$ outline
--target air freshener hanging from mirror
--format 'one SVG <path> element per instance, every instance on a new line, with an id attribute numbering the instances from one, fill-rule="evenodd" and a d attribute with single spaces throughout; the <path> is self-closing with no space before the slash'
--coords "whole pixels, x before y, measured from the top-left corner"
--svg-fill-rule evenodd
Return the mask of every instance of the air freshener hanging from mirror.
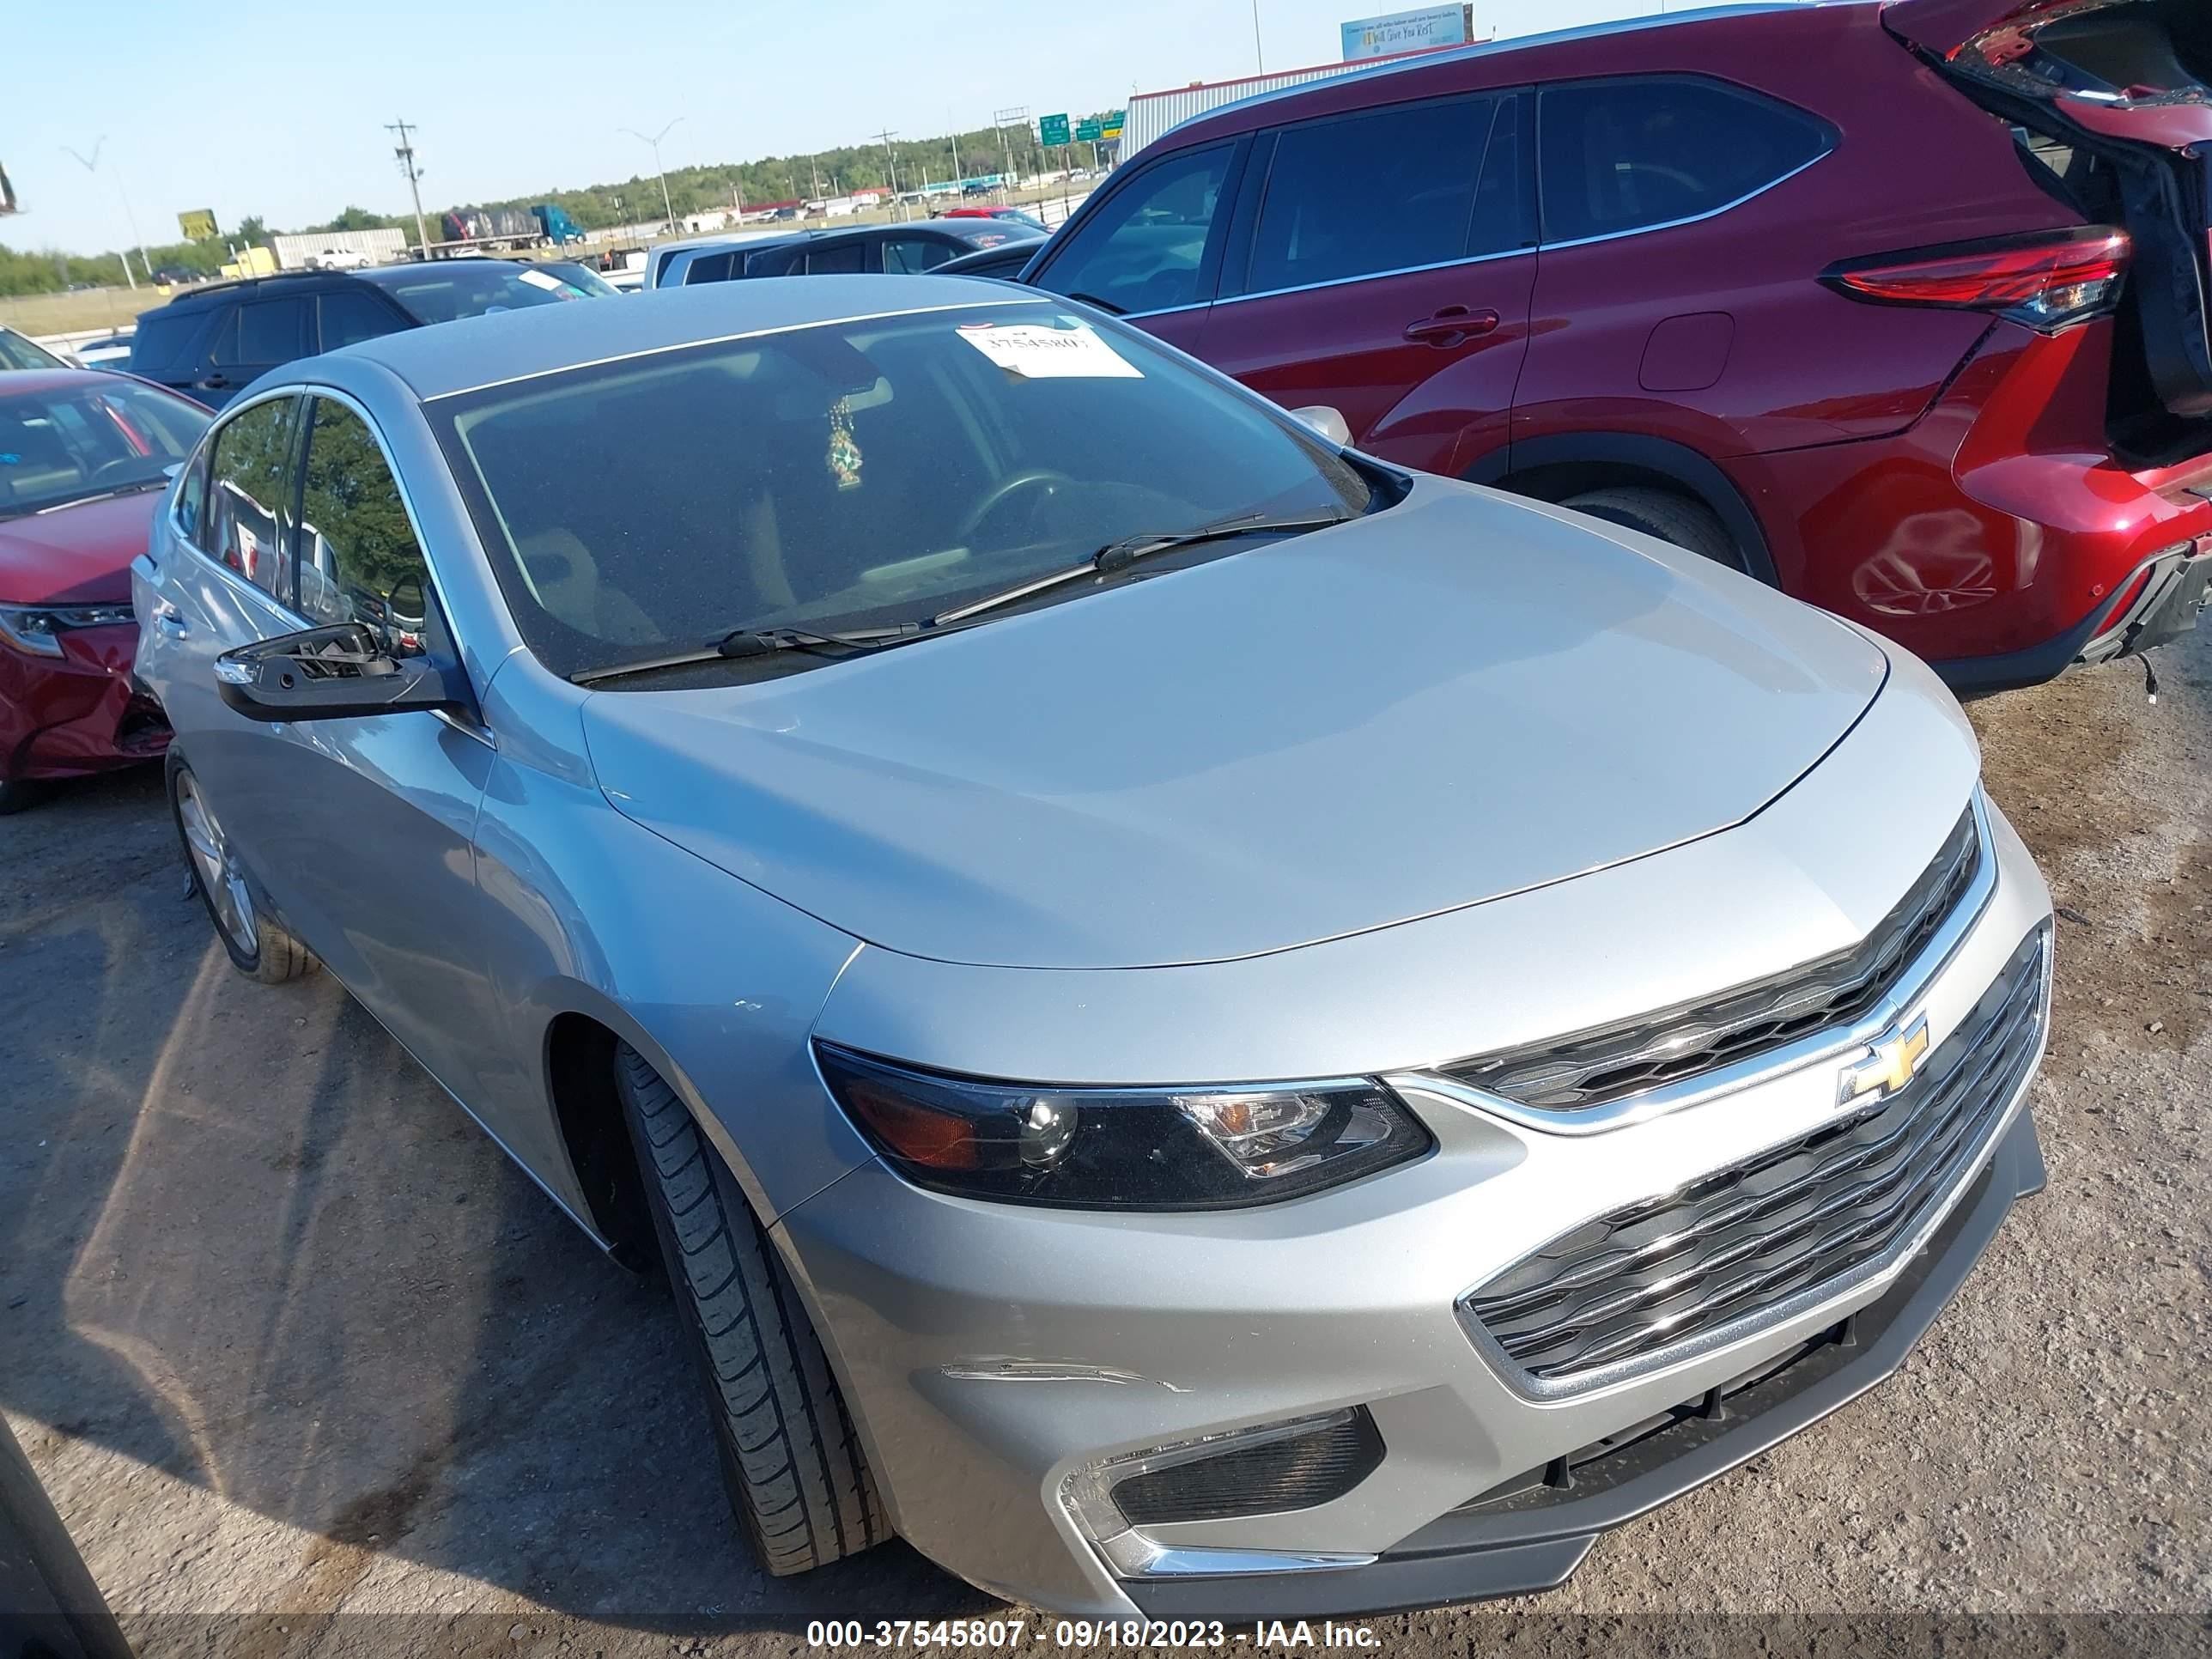
<path id="1" fill-rule="evenodd" d="M 826 462 L 839 490 L 860 486 L 864 457 L 853 433 L 851 409 L 848 399 L 840 397 L 830 411 L 830 430 Z"/>

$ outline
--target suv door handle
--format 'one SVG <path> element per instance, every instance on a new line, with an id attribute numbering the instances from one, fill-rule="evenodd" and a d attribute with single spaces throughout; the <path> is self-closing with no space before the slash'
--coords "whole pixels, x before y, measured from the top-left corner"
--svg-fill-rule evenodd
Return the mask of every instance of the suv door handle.
<path id="1" fill-rule="evenodd" d="M 214 373 L 198 381 L 195 385 L 201 389 L 228 389 L 233 383 L 220 373 Z"/>
<path id="2" fill-rule="evenodd" d="M 166 601 L 157 602 L 153 611 L 156 625 L 162 632 L 173 638 L 183 638 L 188 632 L 188 626 L 181 614 L 174 605 Z"/>
<path id="3" fill-rule="evenodd" d="M 1431 317 L 1411 323 L 1404 329 L 1404 337 L 1410 343 L 1427 343 L 1441 348 L 1455 347 L 1466 340 L 1491 333 L 1500 325 L 1500 316 L 1495 310 L 1470 310 L 1468 307 L 1454 305 L 1442 307 Z"/>

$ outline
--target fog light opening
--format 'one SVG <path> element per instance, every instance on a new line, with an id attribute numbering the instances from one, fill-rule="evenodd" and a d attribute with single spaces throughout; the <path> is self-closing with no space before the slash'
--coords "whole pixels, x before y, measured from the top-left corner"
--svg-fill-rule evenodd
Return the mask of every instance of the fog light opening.
<path id="1" fill-rule="evenodd" d="M 1072 1519 L 1118 1574 L 1135 1577 L 1155 1571 L 1166 1551 L 1146 1534 L 1148 1527 L 1275 1514 L 1316 1507 L 1348 1494 L 1380 1464 L 1386 1449 L 1367 1408 L 1359 1406 L 1270 1425 L 1205 1436 L 1089 1465 L 1071 1474 L 1062 1484 L 1061 1500 Z"/>

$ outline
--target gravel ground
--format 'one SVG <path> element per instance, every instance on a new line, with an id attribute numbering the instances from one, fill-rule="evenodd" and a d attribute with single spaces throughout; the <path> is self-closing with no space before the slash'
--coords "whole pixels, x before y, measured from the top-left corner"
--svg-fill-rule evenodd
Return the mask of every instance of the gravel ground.
<path id="1" fill-rule="evenodd" d="M 155 777 L 134 775 L 76 788 L 0 826 L 0 1401 L 133 1640 L 147 1656 L 452 1654 L 764 1655 L 805 1650 L 810 1619 L 988 1616 L 998 1605 L 895 1545 L 805 1581 L 764 1581 L 728 1519 L 665 1297 L 605 1261 L 332 982 L 260 988 L 230 973 L 184 882 Z M 1992 791 L 2041 860 L 2062 909 L 2055 1042 L 2035 1096 L 2051 1184 L 2015 1213 L 1955 1304 L 1887 1385 L 1705 1490 L 1603 1540 L 1566 1589 L 1539 1600 L 1373 1622 L 1371 1641 L 1390 1654 L 1893 1651 L 2106 1654 L 2212 1650 L 2212 1405 L 2208 1354 L 2207 1105 L 2212 1105 L 2212 636 L 2164 659 L 2165 695 L 2147 706 L 2139 670 L 2121 665 L 1976 706 Z"/>

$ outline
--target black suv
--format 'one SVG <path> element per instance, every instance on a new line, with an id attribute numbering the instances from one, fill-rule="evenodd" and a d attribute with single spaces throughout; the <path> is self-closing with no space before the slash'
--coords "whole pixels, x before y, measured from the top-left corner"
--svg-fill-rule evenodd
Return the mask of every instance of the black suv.
<path id="1" fill-rule="evenodd" d="M 218 408 L 264 373 L 301 358 L 400 330 L 527 306 L 597 296 L 561 271 L 494 258 L 465 258 L 374 268 L 358 271 L 306 271 L 220 283 L 185 294 L 138 317 L 129 365 L 131 372 Z"/>
<path id="2" fill-rule="evenodd" d="M 924 222 L 882 224 L 835 230 L 818 230 L 796 236 L 744 240 L 689 250 L 679 274 L 672 259 L 658 285 L 692 284 L 753 277 L 809 274 L 904 274 L 931 270 L 971 252 L 1016 243 L 1034 247 L 1044 238 L 1025 224 L 994 219 L 969 218 Z"/>

